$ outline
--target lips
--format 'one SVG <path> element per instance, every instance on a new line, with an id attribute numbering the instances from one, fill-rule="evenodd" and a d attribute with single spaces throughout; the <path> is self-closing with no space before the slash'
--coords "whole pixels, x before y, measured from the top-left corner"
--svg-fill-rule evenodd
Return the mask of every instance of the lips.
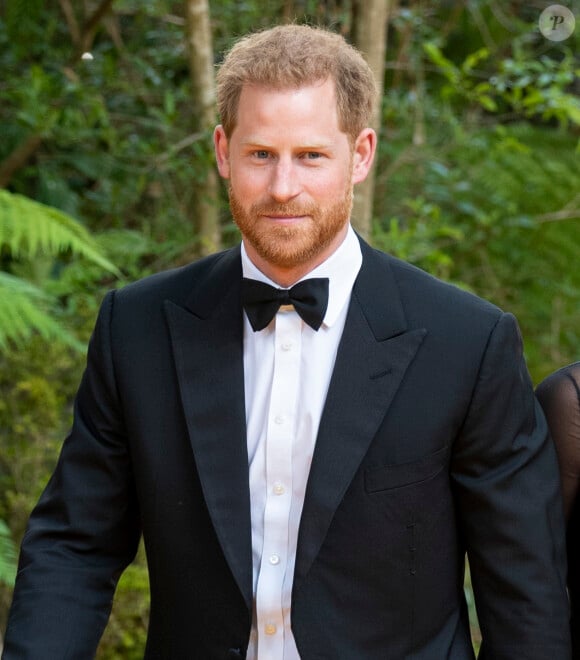
<path id="1" fill-rule="evenodd" d="M 260 215 L 269 219 L 280 221 L 289 221 L 301 219 L 308 216 L 304 214 L 282 215 L 265 213 Z"/>

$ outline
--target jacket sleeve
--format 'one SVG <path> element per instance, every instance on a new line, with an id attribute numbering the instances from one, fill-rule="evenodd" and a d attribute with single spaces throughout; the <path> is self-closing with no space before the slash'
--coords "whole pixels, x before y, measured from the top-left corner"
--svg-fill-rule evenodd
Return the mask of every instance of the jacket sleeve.
<path id="1" fill-rule="evenodd" d="M 140 534 L 139 516 L 130 460 L 115 382 L 110 325 L 115 296 L 111 292 L 104 300 L 89 347 L 87 365 L 75 402 L 73 426 L 63 445 L 56 469 L 31 516 L 22 544 L 14 595 L 6 632 L 3 660 L 53 660 L 84 659 L 94 657 L 99 640 L 109 617 L 113 595 L 119 575 L 135 556 Z"/>
<path id="2" fill-rule="evenodd" d="M 556 455 L 548 434 L 544 416 L 535 398 L 523 355 L 521 337 L 515 319 L 509 314 L 502 314 L 490 335 L 467 416 L 454 450 L 452 474 L 461 529 L 466 543 L 478 616 L 482 634 L 481 660 L 543 660 L 550 658 L 565 660 L 570 657 L 567 595 L 565 587 L 566 564 L 563 513 Z"/>

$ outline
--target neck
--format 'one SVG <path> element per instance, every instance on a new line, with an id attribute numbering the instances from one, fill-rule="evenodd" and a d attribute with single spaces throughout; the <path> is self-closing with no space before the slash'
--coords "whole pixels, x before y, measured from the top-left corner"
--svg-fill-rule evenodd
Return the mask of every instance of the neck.
<path id="1" fill-rule="evenodd" d="M 288 288 L 307 275 L 330 257 L 340 246 L 346 237 L 349 227 L 348 222 L 334 238 L 329 245 L 307 261 L 303 263 L 292 264 L 288 266 L 273 263 L 262 257 L 258 253 L 248 240 L 243 236 L 243 240 L 247 255 L 255 266 L 265 275 L 279 286 L 283 288 Z"/>

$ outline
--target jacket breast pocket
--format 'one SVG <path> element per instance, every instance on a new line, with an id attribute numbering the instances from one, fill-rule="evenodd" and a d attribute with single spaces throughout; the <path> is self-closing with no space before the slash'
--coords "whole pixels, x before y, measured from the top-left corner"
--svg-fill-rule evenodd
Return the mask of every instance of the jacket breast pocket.
<path id="1" fill-rule="evenodd" d="M 365 489 L 367 493 L 374 493 L 392 490 L 420 484 L 437 476 L 447 466 L 448 448 L 444 447 L 436 452 L 418 460 L 400 464 L 389 464 L 379 467 L 367 469 L 365 473 Z"/>
<path id="2" fill-rule="evenodd" d="M 436 579 L 441 552 L 450 553 L 457 547 L 455 512 L 449 472 L 450 447 L 446 446 L 417 460 L 368 468 L 364 474 L 364 486 L 368 512 L 375 517 L 374 529 L 378 530 L 376 544 L 386 552 L 390 562 L 407 575 L 427 580 Z M 436 590 L 444 589 L 442 584 L 437 584 Z"/>

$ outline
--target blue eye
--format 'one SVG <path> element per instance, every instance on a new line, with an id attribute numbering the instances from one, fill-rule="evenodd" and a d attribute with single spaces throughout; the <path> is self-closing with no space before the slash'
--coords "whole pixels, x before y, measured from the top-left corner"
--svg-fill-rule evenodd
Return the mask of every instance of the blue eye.
<path id="1" fill-rule="evenodd" d="M 267 159 L 269 155 L 269 154 L 267 151 L 263 150 L 258 150 L 255 152 L 255 156 L 260 159 Z"/>

